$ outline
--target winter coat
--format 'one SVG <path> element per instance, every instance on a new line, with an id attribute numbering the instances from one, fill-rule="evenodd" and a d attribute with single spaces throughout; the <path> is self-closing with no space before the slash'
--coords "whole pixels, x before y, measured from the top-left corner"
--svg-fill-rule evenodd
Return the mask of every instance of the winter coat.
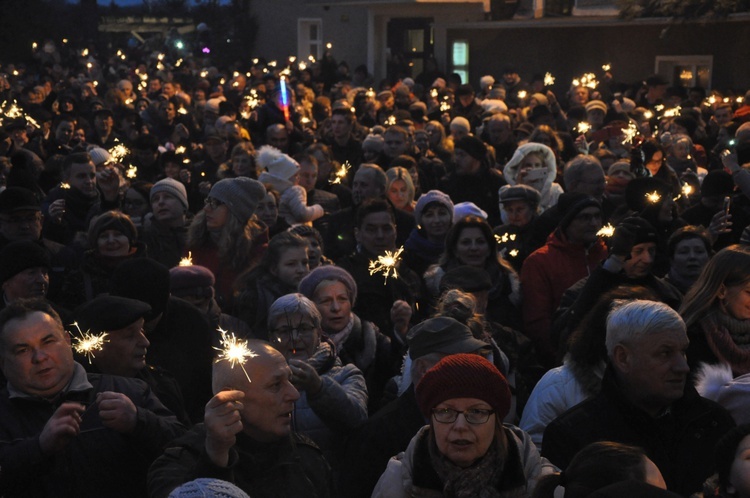
<path id="1" fill-rule="evenodd" d="M 176 227 L 165 226 L 152 217 L 149 217 L 140 233 L 140 238 L 147 246 L 149 257 L 159 262 L 169 268 L 177 266 L 184 254 L 187 243 L 187 231 L 190 221 L 188 220 L 184 226 Z"/>
<path id="2" fill-rule="evenodd" d="M 519 426 L 528 434 L 540 452 L 542 451 L 543 435 L 545 429 L 552 421 L 569 409 L 588 399 L 590 395 L 576 376 L 572 367 L 572 360 L 568 359 L 562 366 L 551 369 L 544 375 L 534 388 L 525 406 Z M 604 372 L 604 363 L 599 368 L 591 372 L 592 381 L 600 383 Z"/>
<path id="3" fill-rule="evenodd" d="M 172 490 L 184 483 L 201 477 L 219 479 L 233 483 L 254 498 L 327 498 L 333 496 L 330 467 L 315 444 L 306 437 L 294 433 L 275 442 L 261 443 L 252 439 L 242 432 L 237 434 L 235 444 L 230 450 L 228 467 L 218 467 L 210 461 L 205 450 L 206 431 L 203 424 L 199 424 L 184 436 L 170 443 L 163 455 L 154 462 L 149 471 L 148 478 L 149 497 L 154 498 L 166 498 Z"/>
<path id="4" fill-rule="evenodd" d="M 311 396 L 305 390 L 300 390 L 300 399 L 296 402 L 292 418 L 293 430 L 310 438 L 321 448 L 327 461 L 336 468 L 345 440 L 350 431 L 363 424 L 367 419 L 367 390 L 365 381 L 360 370 L 353 364 L 342 365 L 341 360 L 332 355 L 331 361 L 317 371 L 322 381 L 321 389 Z M 330 349 L 330 354 L 335 355 L 334 349 Z"/>
<path id="5" fill-rule="evenodd" d="M 386 469 L 378 482 L 372 495 L 373 498 L 404 498 L 416 496 L 423 497 L 443 497 L 442 482 L 430 464 L 427 442 L 431 428 L 425 425 L 412 439 L 406 450 L 390 460 Z M 505 433 L 508 443 L 508 457 L 505 464 L 501 486 L 497 489 L 499 497 L 530 497 L 538 481 L 542 476 L 553 473 L 556 469 L 544 458 L 540 456 L 529 436 L 517 427 L 505 424 L 502 429 Z M 434 486 L 424 488 L 425 484 Z"/>
<path id="6" fill-rule="evenodd" d="M 661 471 L 669 490 L 686 496 L 700 489 L 703 482 L 710 475 L 714 463 L 713 449 L 719 438 L 735 425 L 729 413 L 715 402 L 700 397 L 691 385 L 686 385 L 683 397 L 673 403 L 668 411 L 658 418 L 653 418 L 629 402 L 622 391 L 612 371 L 608 369 L 603 380 L 601 392 L 564 413 L 549 425 L 544 434 L 543 455 L 560 468 L 566 468 L 576 453 L 590 443 L 598 441 L 612 441 L 641 447 Z"/>
<path id="7" fill-rule="evenodd" d="M 532 253 L 525 261 L 521 271 L 521 285 L 524 296 L 522 309 L 524 326 L 524 333 L 534 341 L 541 359 L 548 364 L 554 363 L 557 344 L 551 337 L 552 318 L 564 293 L 569 287 L 590 274 L 607 256 L 607 247 L 600 238 L 590 247 L 568 242 L 565 236 L 558 230 L 550 235 L 546 245 Z"/>
<path id="8" fill-rule="evenodd" d="M 262 183 L 266 183 L 270 184 L 280 193 L 279 206 L 279 217 L 283 218 L 290 226 L 298 224 L 308 224 L 324 215 L 324 209 L 319 205 L 307 206 L 307 194 L 304 188 L 298 185 L 294 185 L 287 180 L 276 177 L 267 172 L 262 172 L 258 179 Z"/>
<path id="9" fill-rule="evenodd" d="M 129 498 L 146 495 L 146 474 L 150 463 L 160 455 L 163 446 L 186 430 L 154 395 L 149 387 L 140 380 L 107 375 L 88 374 L 77 364 L 70 386 L 53 402 L 30 395 L 11 396 L 7 387 L 0 391 L 0 465 L 3 471 L 0 477 L 0 494 L 8 498 L 19 497 L 98 498 L 103 496 Z M 52 455 L 43 455 L 39 442 L 39 436 L 46 424 L 60 405 L 67 401 L 81 402 L 87 406 L 80 425 L 81 432 L 60 451 Z M 119 392 L 127 396 L 137 408 L 137 421 L 133 434 L 123 434 L 103 426 L 95 399 L 97 394 L 105 391 Z"/>

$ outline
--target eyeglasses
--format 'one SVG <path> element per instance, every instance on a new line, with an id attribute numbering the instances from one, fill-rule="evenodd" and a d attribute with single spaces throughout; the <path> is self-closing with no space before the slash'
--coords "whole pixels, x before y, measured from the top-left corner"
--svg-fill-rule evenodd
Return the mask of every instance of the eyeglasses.
<path id="1" fill-rule="evenodd" d="M 308 340 L 312 338 L 316 329 L 315 325 L 309 324 L 301 324 L 295 327 L 283 327 L 272 330 L 271 333 L 278 342 L 288 342 L 291 340 Z"/>
<path id="2" fill-rule="evenodd" d="M 208 197 L 207 197 L 204 202 L 205 206 L 207 207 L 211 207 L 211 209 L 216 209 L 221 206 L 225 204 L 225 203 L 214 198 Z"/>
<path id="3" fill-rule="evenodd" d="M 485 423 L 488 421 L 491 414 L 495 413 L 495 410 L 481 409 L 470 409 L 463 411 L 459 411 L 447 408 L 441 409 L 433 409 L 432 412 L 433 417 L 437 422 L 446 424 L 453 423 L 457 420 L 459 414 L 462 414 L 468 423 L 474 425 L 480 425 Z"/>
<path id="4" fill-rule="evenodd" d="M 37 213 L 36 214 L 24 216 L 12 216 L 4 217 L 0 218 L 1 222 L 7 223 L 13 225 L 35 224 L 41 221 L 41 214 Z"/>

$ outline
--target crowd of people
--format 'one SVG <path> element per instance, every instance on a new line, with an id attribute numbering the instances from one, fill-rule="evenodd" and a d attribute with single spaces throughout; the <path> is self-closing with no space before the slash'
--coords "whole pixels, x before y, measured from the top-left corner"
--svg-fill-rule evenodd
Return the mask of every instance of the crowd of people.
<path id="1" fill-rule="evenodd" d="M 449 496 L 453 497 L 750 496 L 750 273 L 750 99 L 749 94 L 673 86 L 657 74 L 634 86 L 620 83 L 609 70 L 557 97 L 541 75 L 526 83 L 512 66 L 473 85 L 428 63 L 425 73 L 374 82 L 365 65 L 351 71 L 328 51 L 320 61 L 263 61 L 220 68 L 189 54 L 132 49 L 103 54 L 46 40 L 30 64 L 4 65 L 0 80 L 0 371 L 0 496 L 9 497 L 149 497 L 224 496 L 281 497 Z"/>

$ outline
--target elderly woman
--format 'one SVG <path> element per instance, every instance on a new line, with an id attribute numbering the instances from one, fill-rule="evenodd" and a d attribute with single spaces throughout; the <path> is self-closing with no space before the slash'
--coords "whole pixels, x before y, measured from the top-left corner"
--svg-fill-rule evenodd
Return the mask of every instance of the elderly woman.
<path id="1" fill-rule="evenodd" d="M 321 327 L 323 333 L 335 344 L 337 355 L 343 364 L 353 364 L 363 373 L 367 383 L 371 409 L 377 407 L 387 381 L 398 372 L 398 366 L 401 359 L 399 346 L 392 347 L 390 338 L 379 331 L 378 327 L 371 322 L 360 319 L 352 310 L 357 298 L 357 284 L 347 271 L 337 266 L 330 265 L 316 268 L 299 283 L 299 292 L 314 302 L 322 318 Z"/>
<path id="2" fill-rule="evenodd" d="M 500 210 L 507 216 L 507 223 L 496 227 L 493 231 L 498 241 L 498 251 L 513 267 L 516 271 L 520 272 L 522 264 L 528 255 L 539 248 L 534 236 L 535 222 L 538 216 L 541 197 L 539 191 L 528 185 L 519 184 L 513 187 L 502 190 L 499 195 Z"/>
<path id="3" fill-rule="evenodd" d="M 390 460 L 373 493 L 372 497 L 445 496 L 468 497 L 495 496 L 527 496 L 532 493 L 539 478 L 555 469 L 539 455 L 529 436 L 516 427 L 501 424 L 510 409 L 511 394 L 506 379 L 489 361 L 478 355 L 470 354 L 456 354 L 445 357 L 426 373 L 416 387 L 416 397 L 421 413 L 430 423 L 418 432 L 404 452 Z"/>
<path id="4" fill-rule="evenodd" d="M 345 437 L 354 429 L 366 421 L 368 396 L 365 381 L 360 370 L 353 364 L 343 365 L 336 355 L 336 349 L 332 342 L 322 339 L 322 317 L 314 303 L 301 294 L 288 294 L 276 300 L 271 306 L 268 313 L 269 340 L 273 347 L 283 354 L 292 372 L 292 382 L 300 392 L 300 398 L 296 403 L 292 416 L 293 430 L 309 437 L 320 447 L 329 463 L 336 467 Z"/>

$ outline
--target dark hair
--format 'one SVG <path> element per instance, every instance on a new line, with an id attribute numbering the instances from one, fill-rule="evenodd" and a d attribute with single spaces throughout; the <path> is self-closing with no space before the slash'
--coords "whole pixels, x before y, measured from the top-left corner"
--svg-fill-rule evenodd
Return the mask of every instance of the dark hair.
<path id="1" fill-rule="evenodd" d="M 488 260 L 485 264 L 485 269 L 494 279 L 495 271 L 499 271 L 503 273 L 516 273 L 511 265 L 498 254 L 497 242 L 490 226 L 485 220 L 477 216 L 466 216 L 453 224 L 446 237 L 445 250 L 441 258 L 439 263 L 442 268 L 446 270 L 462 264 L 457 261 L 456 251 L 456 247 L 462 231 L 467 228 L 478 228 L 482 233 L 488 244 L 489 250 Z"/>
<path id="2" fill-rule="evenodd" d="M 583 498 L 588 496 L 593 492 L 611 484 L 628 480 L 646 481 L 645 452 L 637 447 L 614 442 L 603 441 L 590 444 L 579 451 L 573 458 L 564 472 L 564 480 L 561 472 L 545 476 L 540 479 L 534 492 L 533 498 L 550 498 L 554 496 L 554 491 L 557 486 L 565 487 L 564 498 Z"/>
<path id="3" fill-rule="evenodd" d="M 677 230 L 669 237 L 667 244 L 667 253 L 670 259 L 674 256 L 674 253 L 678 244 L 685 240 L 695 238 L 700 239 L 703 243 L 709 256 L 713 254 L 711 242 L 707 230 L 701 226 L 688 225 Z"/>
<path id="4" fill-rule="evenodd" d="M 137 242 L 137 229 L 133 223 L 129 216 L 119 211 L 111 210 L 113 211 L 107 211 L 98 216 L 91 225 L 88 231 L 88 241 L 90 248 L 96 250 L 98 238 L 103 231 L 108 230 L 116 230 L 127 236 L 130 242 L 131 247 Z"/>
<path id="5" fill-rule="evenodd" d="M 32 299 L 22 299 L 16 300 L 8 304 L 0 313 L 0 337 L 2 337 L 8 322 L 17 319 L 23 319 L 28 315 L 35 312 L 41 312 L 48 315 L 59 325 L 61 330 L 65 330 L 63 324 L 59 315 L 50 304 L 49 302 L 42 298 L 36 298 Z"/>
<path id="6" fill-rule="evenodd" d="M 366 217 L 371 214 L 381 212 L 387 212 L 391 220 L 391 222 L 395 224 L 395 214 L 389 203 L 383 199 L 378 198 L 366 199 L 357 210 L 355 227 L 361 229 L 363 223 L 365 218 Z"/>
<path id="7" fill-rule="evenodd" d="M 63 172 L 65 177 L 69 173 L 71 168 L 73 164 L 87 164 L 93 162 L 91 156 L 86 152 L 75 152 L 66 156 L 63 162 Z"/>
<path id="8" fill-rule="evenodd" d="M 662 152 L 664 160 L 666 157 L 664 150 L 659 141 L 653 138 L 646 138 L 639 147 L 633 147 L 631 155 L 631 171 L 637 171 L 644 167 L 652 158 L 656 152 Z"/>

